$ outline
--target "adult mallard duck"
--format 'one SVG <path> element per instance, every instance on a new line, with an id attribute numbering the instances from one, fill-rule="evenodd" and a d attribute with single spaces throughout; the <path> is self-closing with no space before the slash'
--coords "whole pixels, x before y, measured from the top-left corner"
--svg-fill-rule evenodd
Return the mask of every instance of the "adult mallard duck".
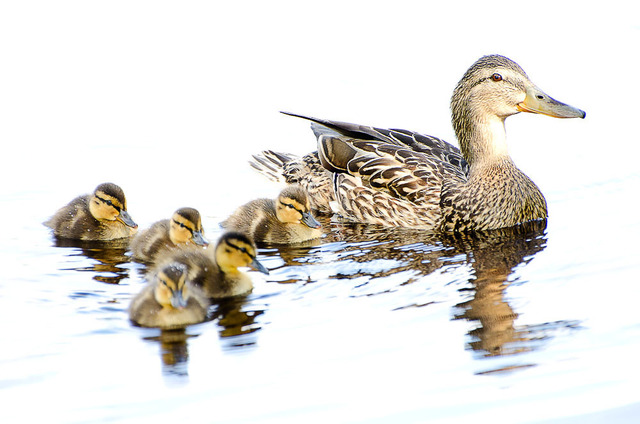
<path id="1" fill-rule="evenodd" d="M 145 327 L 154 327 L 166 329 L 178 328 L 204 321 L 206 317 L 209 303 L 202 292 L 191 284 L 187 277 L 188 273 L 187 269 L 184 265 L 176 263 L 169 263 L 150 274 L 150 282 L 132 301 L 129 308 L 130 320 L 136 324 Z"/>
<path id="2" fill-rule="evenodd" d="M 445 231 L 490 230 L 548 217 L 546 201 L 538 188 L 513 162 L 508 153 L 504 123 L 506 118 L 520 112 L 538 113 L 560 118 L 584 118 L 586 112 L 553 99 L 533 84 L 520 66 L 503 55 L 483 56 L 470 67 L 456 86 L 451 100 L 452 120 L 460 149 L 440 139 L 405 130 L 382 129 L 291 114 L 312 121 L 312 128 L 318 140 L 318 151 L 299 159 L 290 155 L 267 151 L 256 157 L 252 165 L 272 178 L 281 178 L 288 182 L 312 186 L 308 190 L 317 209 L 327 211 L 329 202 L 345 218 L 357 222 Z"/>
<path id="3" fill-rule="evenodd" d="M 157 269 L 173 263 L 183 264 L 188 270 L 188 278 L 193 284 L 202 289 L 208 298 L 225 298 L 245 294 L 251 291 L 253 287 L 252 279 L 246 274 L 237 268 L 250 267 L 258 271 L 268 274 L 268 270 L 256 259 L 257 249 L 254 242 L 243 233 L 230 231 L 223 234 L 218 241 L 214 250 L 197 248 L 188 246 L 183 249 L 167 251 L 158 256 L 155 267 L 149 271 L 153 272 Z"/>
<path id="4" fill-rule="evenodd" d="M 48 227 L 52 228 L 55 236 L 68 239 L 104 241 L 131 237 L 137 230 L 137 225 L 128 214 L 126 200 L 123 190 L 114 183 L 103 183 L 98 186 L 92 194 L 83 195 L 76 198 L 56 212 L 53 217 L 44 223 Z"/>
<path id="5" fill-rule="evenodd" d="M 200 213 L 195 208 L 185 207 L 175 211 L 170 219 L 161 220 L 153 224 L 148 228 L 138 233 L 131 242 L 130 247 L 133 257 L 138 260 L 149 263 L 153 262 L 158 253 L 164 250 L 192 244 L 200 246 L 207 246 L 208 244 L 204 237 L 204 232 L 202 226 Z"/>
<path id="6" fill-rule="evenodd" d="M 304 189 L 298 185 L 291 185 L 284 188 L 280 193 L 277 199 L 256 199 L 240 207 L 221 223 L 224 228 L 245 233 L 257 243 L 290 244 L 302 242 L 318 238 L 322 235 L 321 226 L 311 213 L 309 197 Z"/>

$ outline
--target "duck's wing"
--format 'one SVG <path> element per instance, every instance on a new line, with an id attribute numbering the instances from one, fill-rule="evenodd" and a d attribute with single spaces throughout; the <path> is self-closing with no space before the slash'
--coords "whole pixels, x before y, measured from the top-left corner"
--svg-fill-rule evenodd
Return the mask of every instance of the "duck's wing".
<path id="1" fill-rule="evenodd" d="M 415 227 L 437 229 L 441 222 L 441 211 L 440 204 L 443 181 L 448 180 L 466 181 L 466 175 L 463 169 L 430 154 L 415 151 L 403 146 L 375 140 L 363 140 L 321 135 L 318 141 L 318 150 L 320 161 L 326 169 L 334 173 L 333 188 L 335 194 L 337 211 L 346 218 L 354 221 L 392 226 Z"/>
<path id="2" fill-rule="evenodd" d="M 312 121 L 312 127 L 318 139 L 318 156 L 323 167 L 334 174 L 332 182 L 336 199 L 335 209 L 346 218 L 354 221 L 392 226 L 417 227 L 437 229 L 442 221 L 440 204 L 443 181 L 453 180 L 463 184 L 467 179 L 468 165 L 457 148 L 437 138 L 403 130 L 389 130 L 333 121 L 322 120 L 295 115 Z"/>
<path id="3" fill-rule="evenodd" d="M 287 112 L 281 112 L 287 115 L 297 117 L 311 121 L 311 127 L 317 138 L 323 136 L 345 137 L 349 139 L 355 139 L 369 141 L 379 141 L 398 146 L 403 146 L 414 152 L 420 152 L 449 163 L 462 169 L 466 176 L 468 172 L 468 164 L 457 147 L 439 138 L 403 129 L 386 129 L 343 122 L 316 118 Z"/>

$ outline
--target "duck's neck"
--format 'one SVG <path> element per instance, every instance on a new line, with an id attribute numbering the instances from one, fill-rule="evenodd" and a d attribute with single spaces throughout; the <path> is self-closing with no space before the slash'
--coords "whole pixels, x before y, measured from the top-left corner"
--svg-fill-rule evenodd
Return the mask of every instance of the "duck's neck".
<path id="1" fill-rule="evenodd" d="M 459 142 L 462 153 L 472 169 L 505 161 L 511 162 L 506 142 L 505 119 L 491 114 L 483 114 L 479 111 L 466 108 L 462 110 L 454 110 L 453 117 L 453 124 L 455 132 Z"/>

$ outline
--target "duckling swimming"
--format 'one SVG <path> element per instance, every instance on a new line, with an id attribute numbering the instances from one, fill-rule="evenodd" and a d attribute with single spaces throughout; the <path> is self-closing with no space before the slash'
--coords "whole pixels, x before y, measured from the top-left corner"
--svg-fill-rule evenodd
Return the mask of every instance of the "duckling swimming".
<path id="1" fill-rule="evenodd" d="M 238 208 L 228 219 L 221 223 L 223 227 L 232 230 L 244 232 L 251 237 L 258 243 L 267 243 L 282 244 L 297 243 L 318 238 L 322 235 L 321 226 L 311 213 L 309 197 L 304 189 L 298 185 L 290 185 L 282 190 L 277 199 L 256 199 Z"/>
<path id="2" fill-rule="evenodd" d="M 104 241 L 130 237 L 136 233 L 137 225 L 132 219 L 127 211 L 126 199 L 123 190 L 114 183 L 103 183 L 98 186 L 93 193 L 77 197 L 68 204 L 57 211 L 54 216 L 44 223 L 48 227 L 52 228 L 55 236 L 63 238 L 82 240 L 99 240 Z"/>
<path id="3" fill-rule="evenodd" d="M 209 303 L 204 294 L 187 280 L 188 270 L 183 264 L 171 263 L 159 268 L 156 273 L 151 274 L 150 282 L 132 301 L 129 308 L 130 320 L 138 325 L 145 327 L 154 327 L 167 329 L 184 327 L 188 325 L 199 323 L 206 319 Z"/>
<path id="4" fill-rule="evenodd" d="M 249 275 L 240 271 L 238 267 L 250 267 L 260 272 L 268 274 L 268 270 L 256 259 L 257 248 L 252 240 L 244 234 L 231 231 L 223 234 L 218 241 L 215 249 L 200 249 L 193 246 L 188 246 L 183 249 L 177 249 L 164 252 L 157 258 L 156 267 L 161 268 L 167 264 L 176 263 L 183 264 L 188 270 L 188 280 L 198 287 L 202 289 L 206 296 L 210 298 L 223 298 L 246 294 L 252 290 L 253 284 Z"/>
<path id="5" fill-rule="evenodd" d="M 307 186 L 310 194 L 319 193 L 311 201 L 319 209 L 332 209 L 348 220 L 364 223 L 417 228 L 446 232 L 495 229 L 547 218 L 547 201 L 533 181 L 517 168 L 508 153 L 504 123 L 507 117 L 522 112 L 537 113 L 560 118 L 584 118 L 586 112 L 553 99 L 532 83 L 522 68 L 512 60 L 499 55 L 481 57 L 466 72 L 455 88 L 451 101 L 452 121 L 460 149 L 438 138 L 406 130 L 384 129 L 290 114 L 309 120 L 317 139 L 318 151 L 301 158 L 267 151 L 256 157 L 252 165 L 269 177 Z M 322 190 L 317 187 L 327 187 L 331 190 Z"/>
<path id="6" fill-rule="evenodd" d="M 204 237 L 204 232 L 202 228 L 200 213 L 196 209 L 187 207 L 176 210 L 171 219 L 167 219 L 159 221 L 153 224 L 149 228 L 138 233 L 131 242 L 130 247 L 134 258 L 143 262 L 151 263 L 162 250 L 170 249 L 190 244 L 194 244 L 200 246 L 207 246 L 208 244 Z"/>

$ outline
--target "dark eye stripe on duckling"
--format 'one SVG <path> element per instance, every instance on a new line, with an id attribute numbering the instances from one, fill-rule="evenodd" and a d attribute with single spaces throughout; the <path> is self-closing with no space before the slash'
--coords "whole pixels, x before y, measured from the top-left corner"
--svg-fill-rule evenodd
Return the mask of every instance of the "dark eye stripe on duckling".
<path id="1" fill-rule="evenodd" d="M 305 213 L 301 210 L 297 208 L 292 204 L 285 203 L 282 201 L 280 201 L 281 205 L 291 208 L 295 210 L 302 215 Z"/>
<path id="2" fill-rule="evenodd" d="M 255 255 L 251 254 L 248 250 L 247 248 L 239 246 L 234 244 L 228 240 L 226 242 L 229 246 L 238 250 L 246 254 L 253 260 L 255 259 Z"/>
<path id="3" fill-rule="evenodd" d="M 104 203 L 114 208 L 119 212 L 123 209 L 122 208 L 114 204 L 111 200 L 103 198 L 96 194 L 95 193 L 95 197 Z"/>
<path id="4" fill-rule="evenodd" d="M 179 226 L 186 229 L 193 235 L 194 230 L 183 223 L 180 222 L 174 219 L 173 220 L 171 220 Z"/>

